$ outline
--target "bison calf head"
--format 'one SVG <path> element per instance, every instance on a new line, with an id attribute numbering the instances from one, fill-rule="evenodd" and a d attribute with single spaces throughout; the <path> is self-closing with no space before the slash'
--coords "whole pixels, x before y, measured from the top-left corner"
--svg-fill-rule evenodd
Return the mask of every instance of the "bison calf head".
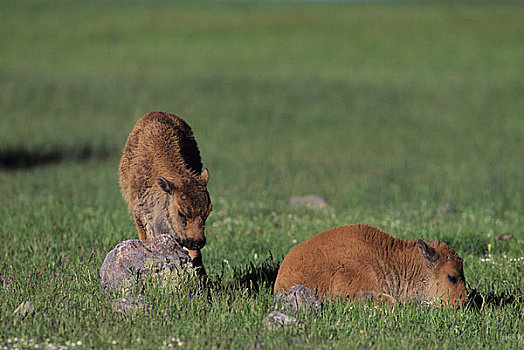
<path id="1" fill-rule="evenodd" d="M 424 299 L 428 301 L 436 301 L 442 303 L 448 303 L 451 305 L 456 305 L 467 301 L 467 292 L 463 270 L 462 259 L 457 255 L 455 251 L 443 243 L 434 242 L 429 245 L 419 238 L 417 245 L 420 253 L 425 260 L 428 271 L 427 272 L 426 286 L 424 294 Z"/>
<path id="2" fill-rule="evenodd" d="M 155 230 L 157 234 L 164 233 L 172 234 L 183 247 L 192 250 L 198 250 L 204 247 L 206 240 L 204 234 L 204 230 L 205 222 L 211 211 L 212 206 L 207 187 L 209 176 L 207 169 L 204 169 L 201 175 L 197 175 L 186 179 L 162 177 L 158 177 L 157 181 L 160 188 L 166 195 L 165 200 L 157 214 L 155 220 Z"/>

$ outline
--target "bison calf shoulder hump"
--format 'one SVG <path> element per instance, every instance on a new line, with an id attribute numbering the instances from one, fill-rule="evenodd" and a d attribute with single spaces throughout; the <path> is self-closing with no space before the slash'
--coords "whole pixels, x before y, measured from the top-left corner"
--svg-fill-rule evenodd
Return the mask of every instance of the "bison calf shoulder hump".
<path id="1" fill-rule="evenodd" d="M 172 114 L 161 112 L 151 112 L 139 119 L 131 133 L 124 148 L 119 170 L 121 190 L 132 214 L 141 240 L 149 241 L 161 234 L 170 234 L 184 247 L 188 249 L 192 258 L 200 260 L 200 249 L 205 245 L 204 224 L 211 210 L 211 202 L 207 187 L 209 176 L 207 169 L 203 169 L 197 144 L 189 125 L 182 119 Z"/>
<path id="2" fill-rule="evenodd" d="M 393 237 L 377 228 L 366 225 L 352 225 L 337 227 L 318 234 L 291 249 L 280 266 L 274 288 L 275 293 L 281 290 L 286 290 L 298 284 L 303 284 L 315 291 L 322 297 L 340 297 L 353 298 L 371 296 L 385 296 L 384 300 L 409 301 L 436 301 L 454 304 L 466 301 L 467 293 L 463 271 L 462 260 L 452 249 L 445 244 L 434 241 L 429 244 L 420 239 L 416 241 L 408 241 Z"/>

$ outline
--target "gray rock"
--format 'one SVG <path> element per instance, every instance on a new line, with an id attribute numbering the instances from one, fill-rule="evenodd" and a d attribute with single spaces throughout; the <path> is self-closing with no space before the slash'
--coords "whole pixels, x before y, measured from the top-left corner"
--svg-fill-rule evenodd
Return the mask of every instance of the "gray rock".
<path id="1" fill-rule="evenodd" d="M 275 305 L 278 310 L 295 313 L 300 311 L 311 312 L 318 314 L 322 311 L 323 305 L 322 301 L 307 287 L 303 285 L 297 285 L 287 290 L 278 292 L 274 298 Z"/>
<path id="2" fill-rule="evenodd" d="M 501 243 L 505 241 L 511 240 L 514 237 L 513 234 L 509 233 L 503 233 L 499 235 L 498 234 L 497 241 Z"/>
<path id="3" fill-rule="evenodd" d="M 26 302 L 23 302 L 17 307 L 13 313 L 13 316 L 18 316 L 22 318 L 24 318 L 33 314 L 34 314 L 35 310 L 35 306 L 33 302 L 29 301 L 24 301 Z"/>
<path id="4" fill-rule="evenodd" d="M 169 235 L 160 235 L 151 241 L 129 240 L 119 243 L 113 250 L 108 253 L 100 270 L 100 282 L 107 290 L 117 290 L 127 293 L 132 288 L 136 286 L 142 286 L 148 283 L 160 283 L 164 286 L 175 284 L 182 278 L 195 277 L 196 273 L 192 263 L 191 259 L 185 250 L 179 246 L 173 237 Z"/>
<path id="5" fill-rule="evenodd" d="M 308 207 L 317 210 L 321 210 L 330 209 L 331 205 L 327 201 L 321 197 L 314 195 L 310 195 L 306 196 L 295 196 L 291 197 L 290 201 L 290 205 L 296 207 Z"/>
<path id="6" fill-rule="evenodd" d="M 451 214 L 458 213 L 458 209 L 453 204 L 449 203 L 444 203 L 439 207 L 438 211 L 442 214 Z"/>
<path id="7" fill-rule="evenodd" d="M 11 290 L 12 287 L 14 283 L 14 280 L 8 275 L 4 274 L 0 274 L 0 287 L 3 289 L 7 290 Z"/>
<path id="8" fill-rule="evenodd" d="M 265 343 L 261 340 L 256 339 L 253 344 L 252 348 L 257 350 L 260 349 L 264 349 L 265 347 Z"/>
<path id="9" fill-rule="evenodd" d="M 122 298 L 114 300 L 112 304 L 112 308 L 114 312 L 121 313 L 125 315 L 135 315 L 140 312 L 145 312 L 150 311 L 151 307 L 150 303 L 141 298 L 137 297 L 131 297 L 127 298 Z"/>
<path id="10" fill-rule="evenodd" d="M 264 320 L 264 324 L 268 330 L 272 331 L 276 331 L 281 330 L 288 327 L 303 328 L 304 324 L 299 320 L 295 317 L 284 314 L 278 311 L 272 311 Z"/>

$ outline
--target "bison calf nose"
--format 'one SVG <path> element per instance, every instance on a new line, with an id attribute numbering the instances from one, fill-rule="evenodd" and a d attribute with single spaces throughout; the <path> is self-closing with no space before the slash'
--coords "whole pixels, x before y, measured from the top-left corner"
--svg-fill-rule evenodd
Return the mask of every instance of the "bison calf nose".
<path id="1" fill-rule="evenodd" d="M 202 249 L 205 245 L 206 243 L 206 239 L 204 238 L 202 239 L 197 240 L 191 239 L 187 239 L 182 241 L 182 245 L 186 248 L 192 250 L 198 250 Z"/>

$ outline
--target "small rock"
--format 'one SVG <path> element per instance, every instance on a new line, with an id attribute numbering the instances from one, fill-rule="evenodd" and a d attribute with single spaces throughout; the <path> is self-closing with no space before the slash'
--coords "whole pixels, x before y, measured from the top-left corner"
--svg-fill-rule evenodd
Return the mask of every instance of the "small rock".
<path id="1" fill-rule="evenodd" d="M 318 314 L 322 311 L 323 305 L 322 301 L 307 287 L 303 285 L 297 285 L 287 290 L 278 292 L 275 296 L 274 299 L 276 307 L 282 311 L 295 313 L 300 311 L 313 312 Z"/>
<path id="2" fill-rule="evenodd" d="M 501 243 L 505 241 L 510 240 L 513 238 L 513 234 L 509 233 L 503 233 L 499 235 L 498 235 L 497 239 L 499 243 Z"/>
<path id="3" fill-rule="evenodd" d="M 304 338 L 300 337 L 293 337 L 290 339 L 293 343 L 297 343 L 301 345 L 305 345 L 305 341 Z"/>
<path id="4" fill-rule="evenodd" d="M 24 318 L 33 314 L 34 314 L 35 310 L 35 306 L 33 302 L 29 301 L 24 301 L 26 302 L 23 302 L 17 307 L 13 313 L 13 316 L 18 316 L 22 318 Z"/>
<path id="5" fill-rule="evenodd" d="M 149 311 L 151 307 L 150 303 L 141 298 L 137 297 L 130 297 L 128 298 L 122 298 L 114 300 L 112 304 L 112 308 L 114 312 L 121 313 L 125 315 L 135 315 L 140 312 Z"/>
<path id="6" fill-rule="evenodd" d="M 348 328 L 350 325 L 350 323 L 345 322 L 341 322 L 339 319 L 335 324 L 330 326 L 331 329 L 335 329 Z"/>
<path id="7" fill-rule="evenodd" d="M 438 209 L 440 213 L 445 214 L 449 214 L 458 213 L 458 209 L 453 204 L 449 203 L 443 203 Z"/>
<path id="8" fill-rule="evenodd" d="M 314 195 L 310 195 L 306 196 L 295 196 L 291 197 L 290 201 L 290 205 L 296 207 L 308 207 L 317 210 L 321 210 L 330 209 L 331 205 L 327 201 L 321 197 Z"/>
<path id="9" fill-rule="evenodd" d="M 155 283 L 162 283 L 163 287 L 169 285 L 181 277 L 195 277 L 196 275 L 191 259 L 185 250 L 179 246 L 173 237 L 169 235 L 160 235 L 151 241 L 128 240 L 118 244 L 113 250 L 108 253 L 100 270 L 100 283 L 109 290 L 119 290 L 126 293 L 134 286 L 144 284 L 148 281 Z"/>
<path id="10" fill-rule="evenodd" d="M 13 280 L 9 275 L 4 274 L 0 274 L 0 286 L 2 289 L 9 290 L 11 289 L 14 281 Z"/>
<path id="11" fill-rule="evenodd" d="M 254 341 L 252 348 L 256 350 L 261 349 L 263 349 L 265 347 L 265 343 L 261 340 L 258 340 L 258 339 Z"/>
<path id="12" fill-rule="evenodd" d="M 278 311 L 273 311 L 265 318 L 264 323 L 267 328 L 272 331 L 277 331 L 289 327 L 303 328 L 304 324 L 299 320 L 293 316 L 289 316 Z"/>

